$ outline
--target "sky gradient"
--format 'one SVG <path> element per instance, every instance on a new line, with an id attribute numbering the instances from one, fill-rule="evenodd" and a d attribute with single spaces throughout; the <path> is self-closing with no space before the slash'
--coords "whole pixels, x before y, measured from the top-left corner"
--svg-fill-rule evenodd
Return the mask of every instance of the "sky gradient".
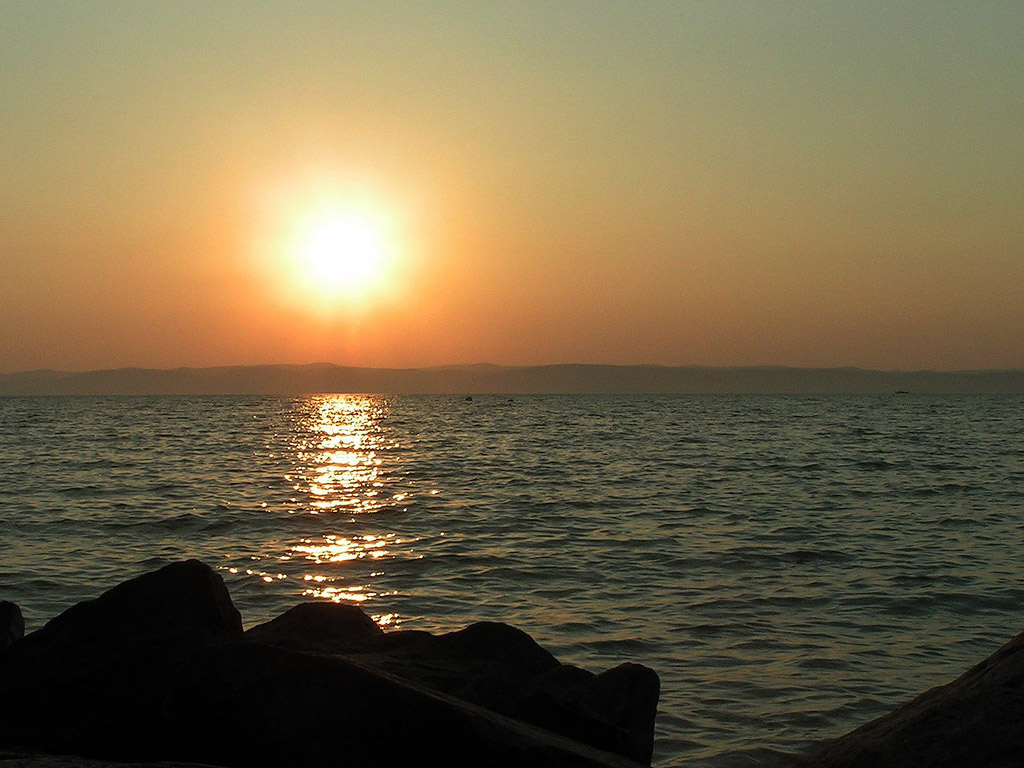
<path id="1" fill-rule="evenodd" d="M 506 2 L 347 4 L 331 2 L 0 2 L 0 371 L 306 363 L 401 367 L 487 362 L 511 365 L 566 363 L 836 366 L 944 370 L 1024 367 L 1024 5 L 1017 2 L 950 3 Z M 384 223 L 391 253 L 374 286 L 328 297 L 289 251 L 311 213 L 326 200 L 342 200 Z"/>

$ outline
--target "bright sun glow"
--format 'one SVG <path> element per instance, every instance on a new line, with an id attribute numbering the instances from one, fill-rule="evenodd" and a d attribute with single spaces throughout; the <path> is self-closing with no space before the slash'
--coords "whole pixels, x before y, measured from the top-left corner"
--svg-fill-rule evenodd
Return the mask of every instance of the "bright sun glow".
<path id="1" fill-rule="evenodd" d="M 336 298 L 348 301 L 358 301 L 386 289 L 390 270 L 393 266 L 394 248 L 383 222 L 364 211 L 338 209 L 319 212 L 300 224 L 291 248 L 298 280 L 307 284 L 307 289 L 323 298 Z"/>
<path id="2" fill-rule="evenodd" d="M 321 183 L 276 190 L 265 200 L 259 225 L 254 233 L 255 248 L 261 268 L 272 292 L 292 304 L 317 313 L 362 311 L 397 296 L 402 289 L 401 278 L 409 265 L 401 218 L 396 209 L 365 193 L 342 192 L 335 186 Z"/>

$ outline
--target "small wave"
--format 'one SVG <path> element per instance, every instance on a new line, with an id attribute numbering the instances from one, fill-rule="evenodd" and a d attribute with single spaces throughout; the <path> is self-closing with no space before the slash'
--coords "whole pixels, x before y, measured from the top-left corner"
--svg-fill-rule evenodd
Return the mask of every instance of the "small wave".
<path id="1" fill-rule="evenodd" d="M 587 647 L 603 651 L 611 651 L 623 653 L 632 653 L 639 654 L 657 647 L 657 644 L 647 640 L 639 638 L 623 638 L 619 639 L 605 639 L 585 641 L 581 644 Z"/>
<path id="2" fill-rule="evenodd" d="M 943 592 L 914 595 L 895 596 L 883 601 L 883 609 L 888 614 L 896 616 L 910 615 L 915 616 L 927 615 L 932 616 L 938 613 L 947 613 L 959 618 L 988 613 L 1001 613 L 1018 609 L 1024 597 L 1024 590 L 1013 589 L 979 594 L 967 592 Z"/>
<path id="3" fill-rule="evenodd" d="M 125 468 L 130 468 L 133 466 L 131 462 L 120 460 L 116 461 L 111 459 L 82 459 L 70 463 L 72 468 L 78 470 L 120 469 Z"/>
<path id="4" fill-rule="evenodd" d="M 758 747 L 743 748 L 723 751 L 706 763 L 707 768 L 788 768 L 797 764 L 798 755 L 771 748 L 758 746 Z"/>
<path id="5" fill-rule="evenodd" d="M 103 527 L 114 530 L 156 530 L 180 532 L 202 529 L 206 518 L 197 512 L 192 511 L 169 516 L 152 516 L 141 514 L 134 518 L 109 520 L 104 522 Z M 215 524 L 222 521 L 214 521 Z"/>
<path id="6" fill-rule="evenodd" d="M 737 623 L 704 623 L 689 627 L 684 631 L 697 637 L 706 638 L 728 636 L 737 636 L 746 637 L 749 631 L 748 629 Z"/>
<path id="7" fill-rule="evenodd" d="M 824 465 L 819 462 L 809 462 L 802 464 L 796 464 L 790 465 L 785 468 L 799 472 L 815 472 L 825 469 Z"/>
<path id="8" fill-rule="evenodd" d="M 173 483 L 157 483 L 145 487 L 143 490 L 148 493 L 153 493 L 165 498 L 190 498 L 194 492 L 194 489 L 185 484 Z"/>
<path id="9" fill-rule="evenodd" d="M 847 669 L 850 665 L 846 660 L 827 657 L 810 657 L 801 659 L 796 662 L 797 666 L 804 669 L 835 671 Z"/>
<path id="10" fill-rule="evenodd" d="M 162 557 L 151 556 L 141 560 L 136 561 L 136 565 L 141 569 L 157 569 L 167 565 L 169 561 Z"/>
<path id="11" fill-rule="evenodd" d="M 800 608 L 819 608 L 829 605 L 832 601 L 830 597 L 822 596 L 780 595 L 773 595 L 773 596 L 757 598 L 751 601 L 751 605 L 763 607 L 795 609 Z"/>
<path id="12" fill-rule="evenodd" d="M 718 511 L 710 507 L 704 506 L 693 506 L 691 507 L 687 507 L 678 511 L 678 514 L 690 517 L 704 517 L 718 514 Z M 667 525 L 676 526 L 677 524 L 673 521 L 669 521 L 664 524 Z"/>
<path id="13" fill-rule="evenodd" d="M 97 484 L 87 484 L 83 485 L 70 485 L 59 488 L 59 492 L 73 499 L 86 499 L 98 497 L 110 491 L 108 488 Z"/>
<path id="14" fill-rule="evenodd" d="M 238 528 L 235 521 L 224 519 L 218 519 L 216 520 L 212 520 L 201 526 L 200 527 L 202 531 L 210 533 L 217 533 Z"/>
<path id="15" fill-rule="evenodd" d="M 856 468 L 878 471 L 885 471 L 895 469 L 901 467 L 900 463 L 894 462 L 879 458 L 874 459 L 866 459 L 857 461 L 853 464 Z"/>
<path id="16" fill-rule="evenodd" d="M 716 558 L 721 566 L 734 570 L 771 570 L 799 565 L 828 564 L 842 564 L 850 561 L 853 556 L 839 549 L 807 549 L 803 548 L 779 551 L 771 551 L 748 549 L 743 548 L 725 553 Z"/>

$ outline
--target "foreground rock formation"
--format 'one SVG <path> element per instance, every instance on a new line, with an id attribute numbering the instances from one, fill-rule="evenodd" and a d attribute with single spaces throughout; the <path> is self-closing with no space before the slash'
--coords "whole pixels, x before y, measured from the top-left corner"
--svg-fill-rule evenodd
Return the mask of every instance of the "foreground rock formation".
<path id="1" fill-rule="evenodd" d="M 438 637 L 424 632 L 384 632 L 357 608 L 323 603 L 300 605 L 273 621 L 243 633 L 240 618 L 219 575 L 195 560 L 168 566 L 115 587 L 94 600 L 78 604 L 38 630 L 0 649 L 0 747 L 126 761 L 183 761 L 227 766 L 348 765 L 629 766 L 650 763 L 658 692 L 658 675 L 645 667 L 627 663 L 600 676 L 560 663 L 523 632 L 502 624 L 484 623 Z"/>
<path id="2" fill-rule="evenodd" d="M 552 732 L 647 764 L 651 762 L 659 685 L 657 674 L 644 666 L 626 663 L 598 676 L 578 668 L 562 664 L 524 632 L 504 624 L 484 622 L 438 637 L 422 631 L 384 632 L 357 608 L 326 603 L 309 603 L 295 607 L 273 621 L 250 629 L 245 635 L 248 640 L 296 652 L 342 654 L 349 660 L 389 676 Z"/>
<path id="3" fill-rule="evenodd" d="M 1023 632 L 991 656 L 952 682 L 925 692 L 900 709 L 881 717 L 818 749 L 799 764 L 808 768 L 901 768 L 905 766 L 925 766 L 933 768 L 1015 768 L 1024 765 L 1024 636 Z"/>
<path id="4" fill-rule="evenodd" d="M 20 609 L 0 601 L 0 764 L 14 768 L 104 768 L 96 759 L 158 766 L 316 766 L 411 765 L 627 768 L 650 763 L 659 678 L 651 669 L 628 663 L 598 675 L 559 662 L 526 634 L 505 624 L 481 623 L 441 636 L 415 631 L 384 632 L 357 607 L 306 603 L 246 632 L 220 576 L 199 561 L 187 561 L 135 578 L 65 612 L 37 631 L 24 636 Z M 953 682 L 928 691 L 901 708 L 815 750 L 799 764 L 816 768 L 895 768 L 900 765 L 939 768 L 999 768 L 1024 765 L 1024 633 Z"/>

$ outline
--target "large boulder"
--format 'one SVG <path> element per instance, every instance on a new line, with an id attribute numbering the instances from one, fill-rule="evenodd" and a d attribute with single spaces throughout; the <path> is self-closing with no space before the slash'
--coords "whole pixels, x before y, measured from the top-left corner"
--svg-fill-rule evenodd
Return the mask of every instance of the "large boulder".
<path id="1" fill-rule="evenodd" d="M 422 631 L 381 631 L 356 607 L 323 603 L 298 606 L 272 621 L 248 630 L 246 640 L 298 651 L 339 654 L 366 667 L 578 741 L 649 765 L 651 759 L 660 680 L 654 671 L 637 664 L 625 664 L 599 676 L 560 662 L 522 630 L 498 622 L 480 622 L 460 630 L 436 636 Z"/>
<path id="2" fill-rule="evenodd" d="M 490 663 L 515 673 L 528 675 L 544 673 L 560 665 L 555 657 L 543 648 L 525 632 L 509 625 L 497 622 L 478 622 L 463 629 L 437 636 L 426 655 L 470 662 Z"/>
<path id="3" fill-rule="evenodd" d="M 535 768 L 638 768 L 633 761 L 592 748 L 388 674 L 345 657 L 305 653 L 254 643 L 232 643 L 203 649 L 181 670 L 177 685 L 166 701 L 165 713 L 172 740 L 180 747 L 180 757 L 242 768 L 275 768 L 282 765 L 388 766 L 425 765 L 507 768 L 529 765 Z"/>
<path id="4" fill-rule="evenodd" d="M 660 694 L 660 678 L 654 670 L 639 664 L 626 662 L 596 676 L 579 686 L 568 690 L 567 699 L 582 711 L 591 714 L 593 722 L 609 724 L 604 734 L 615 733 L 617 751 L 649 764 L 653 755 L 654 728 Z"/>
<path id="5" fill-rule="evenodd" d="M 277 618 L 249 629 L 245 634 L 246 639 L 268 645 L 309 652 L 345 653 L 363 650 L 378 640 L 384 632 L 376 622 L 356 606 L 323 602 L 298 604 Z"/>
<path id="6" fill-rule="evenodd" d="M 151 759 L 158 757 L 163 741 L 161 707 L 181 664 L 201 646 L 242 636 L 241 620 L 219 575 L 197 560 L 172 564 L 118 585 L 95 599 L 77 604 L 0 653 L 0 745 L 22 745 L 58 752 L 115 759 Z"/>
<path id="7" fill-rule="evenodd" d="M 1023 632 L 991 656 L 952 682 L 925 692 L 904 706 L 820 747 L 801 762 L 802 766 L 818 768 L 901 768 L 905 766 L 926 766 L 933 768 L 1015 768 L 1024 764 L 1024 636 Z"/>

